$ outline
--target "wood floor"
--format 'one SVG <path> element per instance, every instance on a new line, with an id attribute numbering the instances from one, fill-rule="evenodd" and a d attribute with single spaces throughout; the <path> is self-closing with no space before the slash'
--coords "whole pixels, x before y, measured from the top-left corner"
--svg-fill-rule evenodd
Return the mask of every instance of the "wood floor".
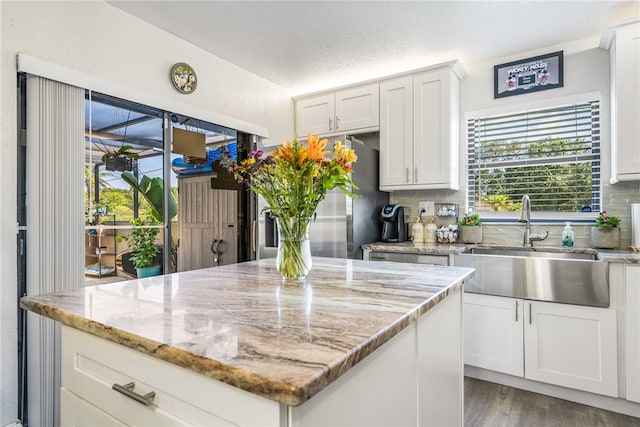
<path id="1" fill-rule="evenodd" d="M 464 388 L 465 392 L 465 427 L 549 427 L 553 426 L 564 427 L 589 427 L 593 426 L 612 427 L 640 427 L 640 418 L 636 418 L 531 392 L 470 378 L 465 378 Z"/>

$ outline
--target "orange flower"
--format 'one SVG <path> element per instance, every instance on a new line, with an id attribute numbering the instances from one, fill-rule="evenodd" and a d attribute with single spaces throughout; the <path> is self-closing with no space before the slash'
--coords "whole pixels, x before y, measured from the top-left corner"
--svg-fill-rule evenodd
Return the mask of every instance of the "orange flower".
<path id="1" fill-rule="evenodd" d="M 291 144 L 289 141 L 285 141 L 284 143 L 279 146 L 277 151 L 278 152 L 274 153 L 274 156 L 282 159 L 283 160 L 289 161 L 292 159 L 293 155 L 291 148 Z"/>
<path id="2" fill-rule="evenodd" d="M 326 139 L 319 140 L 321 139 L 316 135 L 308 134 L 308 158 L 312 161 L 321 162 L 326 154 L 329 154 L 329 151 L 324 150 L 328 140 Z"/>

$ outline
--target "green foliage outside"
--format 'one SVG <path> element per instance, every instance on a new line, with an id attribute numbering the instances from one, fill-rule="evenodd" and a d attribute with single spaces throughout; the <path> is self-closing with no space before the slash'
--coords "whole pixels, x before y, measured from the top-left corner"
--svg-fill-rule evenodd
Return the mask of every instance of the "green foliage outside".
<path id="1" fill-rule="evenodd" d="M 116 222 L 124 222 L 131 223 L 134 219 L 134 205 L 133 200 L 134 184 L 139 191 L 138 217 L 152 217 L 157 221 L 162 221 L 163 203 L 163 180 L 159 178 L 150 179 L 144 175 L 139 183 L 132 174 L 125 172 L 129 175 L 121 178 L 131 186 L 127 189 L 115 188 L 109 182 L 113 177 L 113 172 L 100 170 L 99 179 L 100 193 L 99 197 L 100 203 L 95 203 L 95 199 L 89 202 L 89 195 L 94 193 L 95 178 L 92 167 L 85 165 L 85 191 L 84 198 L 86 216 L 91 210 L 94 212 L 101 207 L 107 213 L 100 218 L 103 223 L 112 221 L 114 214 Z M 171 218 L 174 219 L 177 214 L 177 188 L 171 188 L 172 197 L 171 204 Z M 86 221 L 90 223 L 88 215 Z"/>
<path id="2" fill-rule="evenodd" d="M 477 152 L 478 162 L 482 165 L 499 162 L 499 167 L 481 170 L 476 176 L 475 200 L 476 208 L 489 207 L 494 210 L 515 211 L 520 209 L 520 202 L 524 194 L 530 194 L 532 210 L 542 211 L 579 212 L 583 207 L 592 205 L 592 163 L 579 159 L 569 163 L 558 163 L 553 157 L 573 157 L 591 154 L 590 143 L 581 140 L 563 139 L 545 139 L 534 143 L 529 143 L 522 141 L 506 141 L 498 140 L 485 143 L 481 152 Z M 549 157 L 549 163 L 511 166 L 525 159 L 541 159 Z"/>
<path id="3" fill-rule="evenodd" d="M 156 256 L 160 251 L 159 247 L 155 244 L 155 240 L 160 230 L 159 228 L 145 227 L 148 226 L 155 226 L 159 224 L 152 217 L 139 217 L 131 222 L 135 227 L 130 234 L 122 234 L 118 235 L 118 241 L 126 241 L 131 249 L 131 255 L 130 259 L 135 268 L 144 268 L 153 266 L 153 262 Z"/>

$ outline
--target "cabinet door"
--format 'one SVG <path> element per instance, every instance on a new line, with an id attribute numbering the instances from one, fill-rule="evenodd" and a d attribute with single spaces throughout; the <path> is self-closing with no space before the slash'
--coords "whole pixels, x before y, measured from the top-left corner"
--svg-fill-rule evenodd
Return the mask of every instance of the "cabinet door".
<path id="1" fill-rule="evenodd" d="M 628 400 L 640 403 L 640 285 L 640 267 L 632 266 L 625 266 L 626 300 L 626 398 Z"/>
<path id="2" fill-rule="evenodd" d="M 334 94 L 331 93 L 307 99 L 296 101 L 295 106 L 295 118 L 296 134 L 299 136 L 305 136 L 308 134 L 321 134 L 334 131 L 335 126 L 334 121 L 335 112 L 334 99 Z"/>
<path id="3" fill-rule="evenodd" d="M 370 127 L 377 127 L 379 123 L 379 88 L 378 84 L 364 86 L 350 89 L 335 93 L 335 124 L 334 129 L 337 131 L 346 131 Z"/>
<path id="4" fill-rule="evenodd" d="M 526 301 L 525 344 L 525 378 L 576 389 L 616 397 L 618 396 L 617 375 L 617 346 L 616 309 L 610 309 L 541 302 L 532 302 Z"/>
<path id="5" fill-rule="evenodd" d="M 523 362 L 523 300 L 517 299 L 469 293 L 464 293 L 464 363 L 469 365 L 522 377 L 524 373 Z"/>
<path id="6" fill-rule="evenodd" d="M 412 161 L 413 153 L 412 147 L 413 143 L 412 126 L 412 95 L 413 79 L 409 76 L 380 83 L 380 186 L 383 191 L 385 186 L 405 186 L 413 183 L 413 165 Z"/>
<path id="7" fill-rule="evenodd" d="M 640 67 L 640 24 L 633 24 L 621 28 L 616 31 L 614 51 L 614 62 L 615 73 L 612 73 L 614 86 L 612 92 L 614 96 L 614 104 L 612 129 L 614 142 L 616 149 L 614 154 L 617 165 L 616 178 L 621 181 L 640 180 L 640 119 L 640 77 L 639 73 Z"/>
<path id="8" fill-rule="evenodd" d="M 458 88 L 459 82 L 450 69 L 441 69 L 427 72 L 414 77 L 413 98 L 413 150 L 415 183 L 426 188 L 458 188 L 458 119 L 457 115 L 458 105 Z"/>

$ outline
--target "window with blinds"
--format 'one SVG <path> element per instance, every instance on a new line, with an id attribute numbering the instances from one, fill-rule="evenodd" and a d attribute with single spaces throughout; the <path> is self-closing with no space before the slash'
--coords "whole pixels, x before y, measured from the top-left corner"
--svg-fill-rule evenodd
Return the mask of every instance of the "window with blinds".
<path id="1" fill-rule="evenodd" d="M 522 196 L 527 193 L 531 199 L 532 210 L 552 212 L 569 212 L 600 211 L 600 136 L 599 101 L 593 101 L 523 112 L 477 118 L 468 121 L 468 196 L 469 208 L 476 211 L 502 211 L 519 210 Z"/>

